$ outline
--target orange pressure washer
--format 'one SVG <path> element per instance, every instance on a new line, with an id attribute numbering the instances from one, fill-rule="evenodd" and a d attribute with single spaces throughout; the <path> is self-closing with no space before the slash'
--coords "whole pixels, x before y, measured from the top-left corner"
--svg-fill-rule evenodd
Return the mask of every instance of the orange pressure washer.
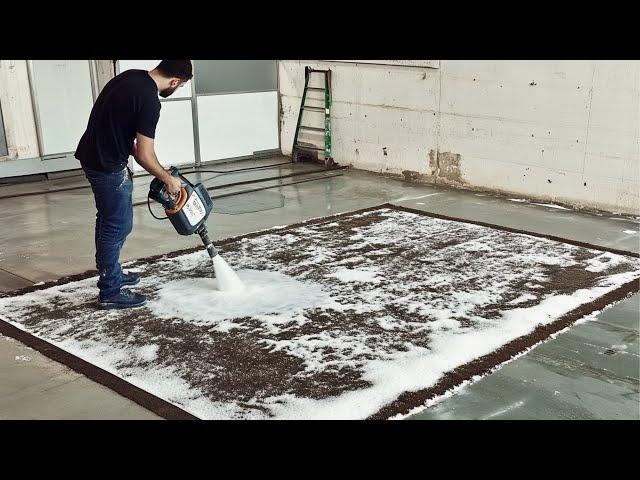
<path id="1" fill-rule="evenodd" d="M 207 190 L 202 183 L 193 184 L 181 174 L 177 168 L 172 166 L 170 170 L 171 175 L 181 179 L 182 185 L 179 197 L 175 199 L 166 192 L 164 183 L 156 178 L 151 182 L 147 201 L 149 210 L 153 217 L 160 220 L 169 219 L 176 230 L 180 235 L 190 235 L 197 232 L 205 246 L 209 255 L 213 259 L 218 253 L 209 237 L 205 223 L 213 208 L 213 201 L 210 197 Z M 164 206 L 166 217 L 158 217 L 151 212 L 150 202 L 151 198 Z"/>

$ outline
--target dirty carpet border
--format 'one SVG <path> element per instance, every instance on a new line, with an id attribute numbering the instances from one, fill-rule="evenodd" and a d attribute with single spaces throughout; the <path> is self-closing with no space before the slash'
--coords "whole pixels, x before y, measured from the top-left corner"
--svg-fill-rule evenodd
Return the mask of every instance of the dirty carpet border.
<path id="1" fill-rule="evenodd" d="M 416 391 L 406 392 L 371 416 L 368 420 L 380 420 L 409 413 L 412 409 L 422 406 L 426 402 L 477 376 L 485 375 L 510 359 L 546 339 L 553 334 L 569 326 L 579 319 L 612 303 L 619 301 L 640 290 L 640 281 L 634 280 L 600 297 L 569 312 L 550 324 L 539 326 L 530 334 L 514 339 L 493 352 L 461 366 L 448 373 L 433 387 Z M 15 339 L 36 350 L 51 359 L 60 363 L 127 398 L 165 419 L 172 420 L 197 420 L 198 418 L 175 405 L 140 388 L 133 385 L 125 380 L 1 319 L 0 333 Z M 215 242 L 218 247 L 245 238 L 252 238 L 278 231 L 387 208 L 450 221 L 472 224 L 512 233 L 523 234 L 596 250 L 640 258 L 640 253 L 631 252 L 504 226 L 443 215 L 396 205 L 389 203 L 328 216 L 315 218 L 281 227 L 274 227 L 228 238 Z M 79 274 L 62 277 L 56 280 L 26 287 L 10 292 L 0 293 L 0 298 L 20 295 L 96 276 L 97 272 L 94 268 Z M 199 246 L 143 258 L 127 263 L 128 268 L 163 258 L 170 258 L 199 251 L 203 248 Z"/>
<path id="2" fill-rule="evenodd" d="M 0 334 L 13 338 L 36 350 L 45 356 L 68 367 L 73 370 L 125 397 L 163 418 L 169 420 L 198 420 L 198 418 L 173 404 L 142 389 L 113 374 L 82 359 L 38 337 L 0 319 Z"/>

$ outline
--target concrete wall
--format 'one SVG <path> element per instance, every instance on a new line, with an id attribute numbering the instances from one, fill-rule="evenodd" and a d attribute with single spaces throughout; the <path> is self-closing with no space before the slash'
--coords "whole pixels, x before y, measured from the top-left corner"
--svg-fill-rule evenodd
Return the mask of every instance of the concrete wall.
<path id="1" fill-rule="evenodd" d="M 304 65 L 332 69 L 333 107 L 332 111 L 333 155 L 338 163 L 377 172 L 397 174 L 426 181 L 492 191 L 620 213 L 640 215 L 640 61 L 454 61 L 442 60 L 436 68 L 312 61 L 280 61 L 279 73 L 281 104 L 281 136 L 283 153 L 290 154 L 304 82 Z M 308 124 L 322 125 L 322 113 L 306 113 Z"/>

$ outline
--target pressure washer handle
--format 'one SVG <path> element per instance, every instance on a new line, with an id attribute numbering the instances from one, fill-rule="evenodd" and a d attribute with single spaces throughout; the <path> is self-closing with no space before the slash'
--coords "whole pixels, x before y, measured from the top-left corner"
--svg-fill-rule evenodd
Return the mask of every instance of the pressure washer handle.
<path id="1" fill-rule="evenodd" d="M 162 204 L 165 210 L 171 210 L 175 208 L 180 197 L 176 198 L 169 195 L 166 191 L 164 182 L 156 178 L 151 183 L 150 188 L 149 197 Z M 171 165 L 169 172 L 171 176 L 178 178 L 185 184 L 192 185 L 186 178 L 181 175 L 179 169 Z"/>
<path id="2" fill-rule="evenodd" d="M 177 167 L 171 166 L 170 169 L 170 174 L 175 177 L 180 178 L 184 184 L 187 184 L 193 187 L 193 184 L 186 178 L 181 174 Z"/>
<path id="3" fill-rule="evenodd" d="M 168 194 L 166 190 L 164 182 L 158 179 L 155 179 L 151 182 L 149 194 L 149 197 L 154 200 L 161 204 L 166 210 L 170 210 L 175 208 L 181 196 L 174 197 Z"/>

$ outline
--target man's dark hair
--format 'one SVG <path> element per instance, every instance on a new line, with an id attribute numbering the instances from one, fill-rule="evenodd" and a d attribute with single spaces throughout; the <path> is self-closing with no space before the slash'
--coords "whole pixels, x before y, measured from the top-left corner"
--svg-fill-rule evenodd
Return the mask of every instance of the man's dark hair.
<path id="1" fill-rule="evenodd" d="M 185 82 L 189 80 L 193 77 L 191 60 L 162 60 L 156 68 L 163 76 L 168 78 L 172 77 L 176 77 Z"/>

